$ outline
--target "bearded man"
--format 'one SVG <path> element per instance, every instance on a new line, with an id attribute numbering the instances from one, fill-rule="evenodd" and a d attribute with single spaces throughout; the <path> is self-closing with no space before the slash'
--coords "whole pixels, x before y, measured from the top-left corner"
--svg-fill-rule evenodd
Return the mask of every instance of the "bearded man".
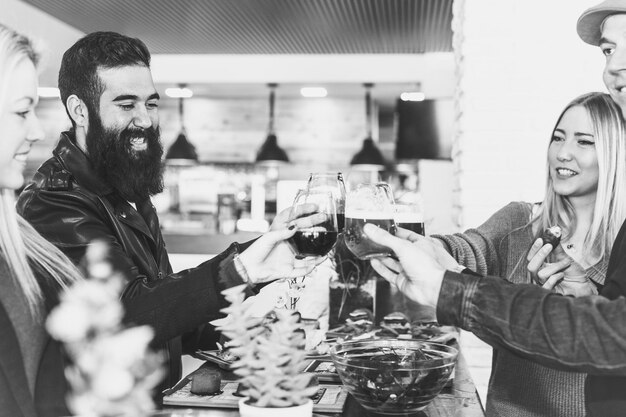
<path id="1" fill-rule="evenodd" d="M 169 374 L 163 386 L 173 386 L 181 374 L 180 356 L 183 350 L 192 351 L 200 347 L 210 348 L 215 338 L 206 323 L 220 316 L 219 310 L 226 305 L 220 290 L 244 283 L 252 285 L 278 278 L 298 277 L 310 272 L 321 259 L 297 260 L 285 241 L 292 236 L 298 227 L 306 227 L 324 220 L 317 215 L 305 216 L 287 224 L 287 213 L 279 214 L 270 231 L 251 243 L 241 245 L 234 243 L 224 252 L 192 269 L 173 273 L 150 196 L 163 190 L 162 146 L 159 138 L 158 95 L 151 76 L 149 52 L 142 41 L 111 32 L 96 32 L 83 37 L 64 53 L 59 76 L 61 98 L 72 124 L 71 130 L 62 133 L 52 158 L 44 162 L 18 199 L 18 210 L 42 235 L 55 244 L 77 264 L 81 261 L 90 242 L 97 239 L 109 245 L 111 262 L 128 278 L 122 295 L 127 321 L 137 324 L 149 324 L 155 331 L 155 345 L 167 347 Z"/>

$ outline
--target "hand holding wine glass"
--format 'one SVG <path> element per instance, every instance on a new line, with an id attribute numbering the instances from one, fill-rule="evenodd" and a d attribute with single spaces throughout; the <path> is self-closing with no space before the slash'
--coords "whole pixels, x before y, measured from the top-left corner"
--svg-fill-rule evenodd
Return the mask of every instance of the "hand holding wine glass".
<path id="1" fill-rule="evenodd" d="M 313 204 L 317 206 L 317 214 L 316 218 L 320 222 L 304 227 L 298 227 L 295 233 L 289 240 L 297 258 L 304 258 L 310 256 L 325 256 L 334 246 L 337 240 L 338 231 L 337 213 L 336 202 L 331 192 L 326 191 L 304 190 L 300 190 L 295 199 L 292 208 L 290 218 L 291 222 L 296 222 L 299 215 L 302 211 L 302 207 L 307 207 Z"/>
<path id="2" fill-rule="evenodd" d="M 336 205 L 332 193 L 325 191 L 300 190 L 295 199 L 291 211 L 290 222 L 297 226 L 294 235 L 288 240 L 297 260 L 313 256 L 326 256 L 336 243 L 338 232 Z M 300 282 L 295 278 L 289 280 L 289 289 L 288 296 L 291 309 L 295 309 L 301 292 L 304 288 L 304 280 L 306 276 L 303 276 Z M 305 225 L 297 222 L 302 213 L 307 213 L 309 220 L 315 218 L 315 222 L 308 221 Z M 316 208 L 316 214 L 312 217 L 309 210 L 313 204 Z"/>

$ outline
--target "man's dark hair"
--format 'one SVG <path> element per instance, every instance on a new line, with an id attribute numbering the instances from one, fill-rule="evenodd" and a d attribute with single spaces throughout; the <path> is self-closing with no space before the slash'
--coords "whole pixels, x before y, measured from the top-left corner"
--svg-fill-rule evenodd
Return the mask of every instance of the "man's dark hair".
<path id="1" fill-rule="evenodd" d="M 86 103 L 87 108 L 90 113 L 97 112 L 99 100 L 104 88 L 96 70 L 101 68 L 106 69 L 135 65 L 149 67 L 151 56 L 146 46 L 141 40 L 112 32 L 94 32 L 83 37 L 65 52 L 63 56 L 59 73 L 58 84 L 63 105 L 66 106 L 67 100 L 70 95 L 74 94 Z M 70 116 L 74 128 L 75 123 Z"/>

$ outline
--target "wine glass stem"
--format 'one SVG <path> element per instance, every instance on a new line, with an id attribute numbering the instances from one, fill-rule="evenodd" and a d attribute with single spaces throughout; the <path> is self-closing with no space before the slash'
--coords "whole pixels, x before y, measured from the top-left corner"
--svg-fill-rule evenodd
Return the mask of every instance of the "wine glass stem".
<path id="1" fill-rule="evenodd" d="M 292 278 L 288 280 L 289 287 L 290 291 L 289 300 L 290 306 L 288 307 L 292 310 L 297 310 L 297 302 L 299 301 L 301 293 L 304 287 L 303 283 L 307 275 L 302 276 L 301 280 L 298 284 L 298 278 Z M 297 294 L 297 296 L 292 296 L 292 294 Z"/>

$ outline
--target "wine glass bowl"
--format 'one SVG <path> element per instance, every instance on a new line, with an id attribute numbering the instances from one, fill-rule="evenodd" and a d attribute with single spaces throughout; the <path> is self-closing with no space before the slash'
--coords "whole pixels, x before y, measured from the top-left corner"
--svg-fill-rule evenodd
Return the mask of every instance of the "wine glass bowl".
<path id="1" fill-rule="evenodd" d="M 325 256 L 334 246 L 337 240 L 338 232 L 338 227 L 335 200 L 330 192 L 304 190 L 300 190 L 295 199 L 291 210 L 290 219 L 294 220 L 301 216 L 299 206 L 313 204 L 317 206 L 316 213 L 322 215 L 323 220 L 315 224 L 297 228 L 295 233 L 288 241 L 295 253 L 297 258 L 301 259 L 310 256 Z"/>
<path id="2" fill-rule="evenodd" d="M 363 230 L 364 224 L 370 223 L 395 235 L 396 228 L 394 217 L 394 204 L 393 195 L 388 184 L 384 183 L 359 184 L 356 189 L 348 193 L 346 199 L 346 224 L 344 232 L 344 239 L 346 246 L 357 258 L 364 260 L 384 256 L 390 256 L 394 253 L 387 247 L 376 243 L 369 239 Z"/>
<path id="3" fill-rule="evenodd" d="M 309 191 L 322 192 L 330 192 L 335 200 L 338 228 L 339 232 L 343 231 L 345 223 L 345 206 L 346 190 L 342 173 L 340 172 L 329 172 L 325 173 L 311 173 L 309 176 L 306 189 Z"/>

